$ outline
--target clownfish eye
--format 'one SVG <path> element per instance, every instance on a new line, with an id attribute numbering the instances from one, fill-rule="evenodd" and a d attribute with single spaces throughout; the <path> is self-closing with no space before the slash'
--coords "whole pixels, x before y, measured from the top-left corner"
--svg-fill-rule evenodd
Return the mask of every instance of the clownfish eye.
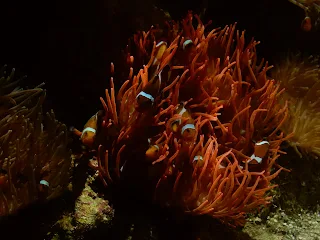
<path id="1" fill-rule="evenodd" d="M 158 148 L 157 150 L 156 148 L 155 152 L 159 152 Z"/>

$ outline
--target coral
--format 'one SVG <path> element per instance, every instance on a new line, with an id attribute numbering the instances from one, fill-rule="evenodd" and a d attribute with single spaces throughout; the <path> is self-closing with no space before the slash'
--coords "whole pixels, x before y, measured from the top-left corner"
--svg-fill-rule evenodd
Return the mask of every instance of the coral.
<path id="1" fill-rule="evenodd" d="M 0 165 L 0 216 L 11 214 L 33 202 L 39 199 L 48 200 L 55 198 L 62 192 L 68 183 L 70 166 L 71 161 L 70 157 L 71 153 L 67 147 L 68 139 L 66 126 L 56 120 L 53 112 L 47 113 L 43 118 L 42 106 L 45 96 L 45 92 L 40 85 L 33 89 L 23 89 L 17 86 L 22 79 L 13 81 L 14 69 L 8 76 L 4 66 L 1 70 L 0 87 Z"/>
<path id="2" fill-rule="evenodd" d="M 320 155 L 320 103 L 319 99 L 320 95 L 320 87 L 318 58 L 316 57 L 303 58 L 300 54 L 290 56 L 284 61 L 273 71 L 273 75 L 280 83 L 282 87 L 286 88 L 286 92 L 281 97 L 283 102 L 285 101 L 289 101 L 289 119 L 286 124 L 282 126 L 282 130 L 287 133 L 294 132 L 294 136 L 289 141 L 292 146 L 296 149 L 298 154 L 302 157 L 301 152 L 315 155 L 316 157 Z"/>
<path id="3" fill-rule="evenodd" d="M 267 78 L 266 73 L 272 66 L 257 61 L 256 46 L 259 42 L 251 40 L 246 46 L 244 32 L 236 31 L 236 24 L 209 32 L 198 16 L 190 12 L 180 24 L 174 21 L 168 22 L 164 29 L 153 27 L 147 32 L 138 32 L 129 42 L 124 57 L 128 70 L 124 72 L 126 79 L 116 95 L 113 77 L 110 82 L 112 89 L 106 91 L 106 100 L 100 98 L 105 112 L 95 141 L 98 147 L 97 164 L 92 166 L 100 172 L 100 176 L 106 185 L 127 172 L 135 171 L 139 174 L 140 169 L 133 166 L 148 165 L 148 175 L 157 178 L 154 197 L 157 202 L 171 206 L 178 206 L 188 213 L 196 215 L 207 214 L 224 222 L 236 225 L 243 225 L 245 214 L 269 203 L 272 197 L 266 193 L 275 186 L 270 183 L 284 168 L 275 163 L 281 153 L 280 144 L 292 135 L 285 135 L 280 129 L 284 124 L 288 114 L 287 103 L 283 106 L 278 103 L 278 99 L 284 90 L 273 80 Z M 111 73 L 116 68 L 111 63 Z M 279 170 L 273 171 L 275 165 Z M 197 26 L 193 26 L 196 18 Z"/>
<path id="4" fill-rule="evenodd" d="M 86 237 L 97 234 L 102 234 L 102 229 L 107 229 L 111 226 L 111 222 L 114 216 L 114 209 L 110 206 L 108 201 L 103 198 L 103 194 L 94 191 L 93 188 L 97 188 L 94 185 L 94 176 L 89 175 L 86 179 L 85 185 L 82 191 L 76 200 L 75 205 L 72 205 L 72 209 L 64 212 L 57 222 L 53 225 L 51 230 L 48 235 L 53 235 L 54 238 L 58 238 L 83 239 L 85 234 Z"/>
<path id="5" fill-rule="evenodd" d="M 88 229 L 95 227 L 99 223 L 109 223 L 112 218 L 114 214 L 114 210 L 108 205 L 108 201 L 101 198 L 90 188 L 87 184 L 82 193 L 79 197 L 76 202 L 75 209 L 75 219 L 78 225 L 82 226 Z"/>
<path id="6" fill-rule="evenodd" d="M 283 239 L 292 240 L 290 239 L 308 240 L 319 239 L 320 233 L 319 229 L 320 223 L 320 217 L 319 208 L 316 212 L 311 212 L 301 209 L 297 209 L 296 213 L 289 215 L 282 209 L 278 207 L 277 211 L 271 214 L 268 217 L 266 221 L 264 221 L 258 217 L 248 219 L 248 222 L 244 228 L 244 232 L 248 233 L 252 239 L 262 240 L 265 239 Z"/>

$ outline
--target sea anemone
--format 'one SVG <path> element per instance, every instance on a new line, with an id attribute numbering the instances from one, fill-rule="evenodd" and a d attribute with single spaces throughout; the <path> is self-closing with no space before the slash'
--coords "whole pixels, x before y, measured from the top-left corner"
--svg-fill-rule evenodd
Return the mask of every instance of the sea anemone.
<path id="1" fill-rule="evenodd" d="M 43 117 L 42 106 L 45 96 L 45 91 L 41 88 L 42 84 L 32 89 L 23 89 L 18 86 L 22 79 L 13 81 L 14 70 L 8 75 L 3 67 L 0 74 L 0 139 L 0 216 L 11 214 L 33 202 L 40 199 L 47 200 L 57 197 L 65 188 L 68 183 L 71 160 L 71 155 L 70 151 L 67 147 L 68 140 L 67 135 L 66 126 L 57 121 L 52 111 Z"/>
<path id="2" fill-rule="evenodd" d="M 304 58 L 299 54 L 289 57 L 278 66 L 273 73 L 273 77 L 279 81 L 282 87 L 286 88 L 286 92 L 282 96 L 282 101 L 289 101 L 289 118 L 288 123 L 282 126 L 282 130 L 287 133 L 294 132 L 294 136 L 290 139 L 289 143 L 295 148 L 297 153 L 302 157 L 302 153 L 312 154 L 316 157 L 320 156 L 320 84 L 319 75 L 320 71 L 317 57 L 310 56 L 309 58 Z"/>
<path id="3" fill-rule="evenodd" d="M 284 169 L 275 162 L 282 152 L 279 145 L 292 135 L 282 133 L 281 128 L 285 123 L 288 113 L 288 106 L 279 104 L 279 98 L 284 91 L 275 80 L 267 78 L 266 73 L 272 67 L 263 61 L 258 63 L 256 49 L 259 42 L 252 40 L 246 45 L 244 32 L 236 31 L 236 24 L 207 32 L 208 24 L 204 25 L 198 16 L 190 12 L 180 23 L 170 21 L 163 30 L 153 26 L 148 32 L 140 32 L 134 35 L 126 49 L 124 60 L 128 67 L 126 80 L 116 93 L 114 81 L 111 77 L 111 89 L 106 91 L 106 99 L 100 98 L 105 112 L 101 121 L 100 138 L 96 138 L 98 149 L 96 169 L 100 172 L 100 176 L 106 185 L 126 172 L 136 170 L 125 166 L 133 166 L 138 163 L 147 165 L 150 171 L 156 171 L 158 178 L 156 182 L 154 198 L 156 202 L 169 206 L 178 206 L 187 213 L 198 215 L 206 214 L 233 225 L 243 225 L 246 213 L 253 211 L 269 203 L 272 197 L 267 195 L 267 191 L 274 187 L 270 182 Z M 115 66 L 111 63 L 111 73 Z M 110 177 L 115 173 L 115 178 Z"/>

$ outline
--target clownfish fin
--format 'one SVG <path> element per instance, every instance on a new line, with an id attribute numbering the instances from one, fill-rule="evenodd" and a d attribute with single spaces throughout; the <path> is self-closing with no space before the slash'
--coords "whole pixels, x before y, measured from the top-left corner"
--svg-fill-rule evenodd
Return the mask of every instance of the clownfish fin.
<path id="1" fill-rule="evenodd" d="M 252 154 L 249 160 L 248 161 L 249 164 L 260 164 L 262 162 L 263 158 L 255 156 L 255 154 Z"/>
<path id="2" fill-rule="evenodd" d="M 69 129 L 69 131 L 79 137 L 81 137 L 82 133 L 82 132 L 77 129 L 73 126 L 72 125 Z"/>

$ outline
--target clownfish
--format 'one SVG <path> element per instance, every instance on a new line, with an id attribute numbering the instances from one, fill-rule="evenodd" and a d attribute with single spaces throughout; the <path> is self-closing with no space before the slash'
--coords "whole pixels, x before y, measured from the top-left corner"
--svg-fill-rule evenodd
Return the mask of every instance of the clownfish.
<path id="1" fill-rule="evenodd" d="M 75 134 L 79 136 L 81 141 L 85 146 L 92 147 L 94 143 L 97 131 L 99 117 L 103 114 L 103 111 L 99 111 L 89 119 L 85 125 L 83 131 L 81 132 L 78 130 L 74 128 L 72 130 Z"/>
<path id="2" fill-rule="evenodd" d="M 190 64 L 194 58 L 196 54 L 196 47 L 192 40 L 190 39 L 186 39 L 183 43 L 182 45 L 183 55 L 184 64 Z"/>
<path id="3" fill-rule="evenodd" d="M 162 148 L 162 144 L 154 144 L 156 145 L 151 145 L 148 149 L 145 154 L 146 160 L 150 161 L 154 161 L 157 160 L 160 156 L 160 149 Z"/>
<path id="4" fill-rule="evenodd" d="M 305 32 L 309 32 L 312 28 L 312 22 L 310 17 L 308 16 L 306 16 L 302 22 L 301 25 L 302 30 L 307 31 Z"/>
<path id="5" fill-rule="evenodd" d="M 39 186 L 39 191 L 43 192 L 47 191 L 50 185 L 48 181 L 44 179 L 42 179 L 41 181 L 40 179 Z"/>
<path id="6" fill-rule="evenodd" d="M 137 94 L 136 99 L 136 106 L 135 106 L 138 111 L 144 111 L 152 107 L 155 101 L 155 97 L 156 97 L 160 90 L 161 84 L 161 74 L 159 73 L 156 77 L 149 81 L 142 91 Z"/>
<path id="7" fill-rule="evenodd" d="M 290 0 L 288 1 L 294 4 L 304 10 L 305 14 L 305 18 L 302 20 L 301 25 L 301 29 L 304 31 L 308 32 L 312 30 L 318 30 L 319 20 L 320 20 L 319 13 L 320 13 L 319 6 L 319 1 L 317 0 Z"/>
<path id="8" fill-rule="evenodd" d="M 165 171 L 164 175 L 165 177 L 172 176 L 174 171 L 176 167 L 174 163 L 170 164 L 172 165 L 169 165 Z"/>
<path id="9" fill-rule="evenodd" d="M 38 189 L 39 199 L 41 200 L 45 200 L 47 198 L 49 191 L 50 188 L 49 177 L 48 173 L 47 173 L 40 178 L 41 179 L 38 184 Z"/>
<path id="10" fill-rule="evenodd" d="M 164 52 L 166 51 L 168 47 L 167 48 L 167 43 L 163 41 L 160 41 L 156 46 L 156 52 L 154 60 L 152 64 L 153 65 L 158 65 L 156 66 L 160 65 Z"/>
<path id="11" fill-rule="evenodd" d="M 182 126 L 181 131 L 181 133 L 180 133 L 182 137 L 182 139 L 187 140 L 189 140 L 193 138 L 195 134 L 196 130 L 193 119 L 189 119 L 186 124 Z"/>
<path id="12" fill-rule="evenodd" d="M 194 156 L 194 157 L 192 161 L 192 163 L 195 167 L 195 165 L 199 164 L 200 167 L 203 166 L 203 159 L 202 155 L 198 155 Z"/>
<path id="13" fill-rule="evenodd" d="M 149 81 L 153 80 L 157 75 L 159 71 L 159 69 L 163 55 L 167 48 L 167 43 L 163 41 L 160 41 L 156 46 L 156 50 L 153 62 L 152 63 L 148 69 L 148 75 L 150 80 Z"/>
<path id="14" fill-rule="evenodd" d="M 0 173 L 0 190 L 6 186 L 7 186 L 8 180 L 8 175 L 3 173 Z"/>
<path id="15" fill-rule="evenodd" d="M 267 154 L 269 149 L 270 143 L 267 141 L 262 141 L 255 143 L 254 149 L 254 153 L 253 153 L 248 161 L 248 163 L 253 164 L 260 164 L 264 158 Z"/>
<path id="16" fill-rule="evenodd" d="M 201 167 L 204 165 L 203 156 L 201 155 L 197 155 L 195 156 L 194 157 L 192 163 L 194 167 L 195 167 L 198 163 L 200 168 Z M 226 168 L 227 167 L 223 164 L 225 163 L 220 163 L 218 167 L 220 169 Z"/>
<path id="17" fill-rule="evenodd" d="M 176 114 L 180 115 L 181 117 L 189 119 L 187 121 L 182 123 L 182 121 L 183 120 L 179 119 L 175 121 L 171 124 L 171 128 L 174 133 L 179 133 L 183 140 L 189 140 L 194 137 L 195 132 L 195 128 L 194 121 L 191 117 L 191 113 L 183 106 L 185 105 L 181 103 L 176 109 Z"/>
<path id="18" fill-rule="evenodd" d="M 182 117 L 186 118 L 190 118 L 191 116 L 190 112 L 184 107 L 184 104 L 180 103 L 182 104 L 179 104 L 176 108 L 175 112 Z M 178 131 L 179 126 L 181 123 L 181 119 L 175 121 L 171 124 L 171 128 L 173 132 L 177 133 Z"/>
<path id="19" fill-rule="evenodd" d="M 195 47 L 195 46 L 192 40 L 190 39 L 188 39 L 184 41 L 182 47 L 184 51 L 186 51 L 190 49 L 191 48 Z"/>

